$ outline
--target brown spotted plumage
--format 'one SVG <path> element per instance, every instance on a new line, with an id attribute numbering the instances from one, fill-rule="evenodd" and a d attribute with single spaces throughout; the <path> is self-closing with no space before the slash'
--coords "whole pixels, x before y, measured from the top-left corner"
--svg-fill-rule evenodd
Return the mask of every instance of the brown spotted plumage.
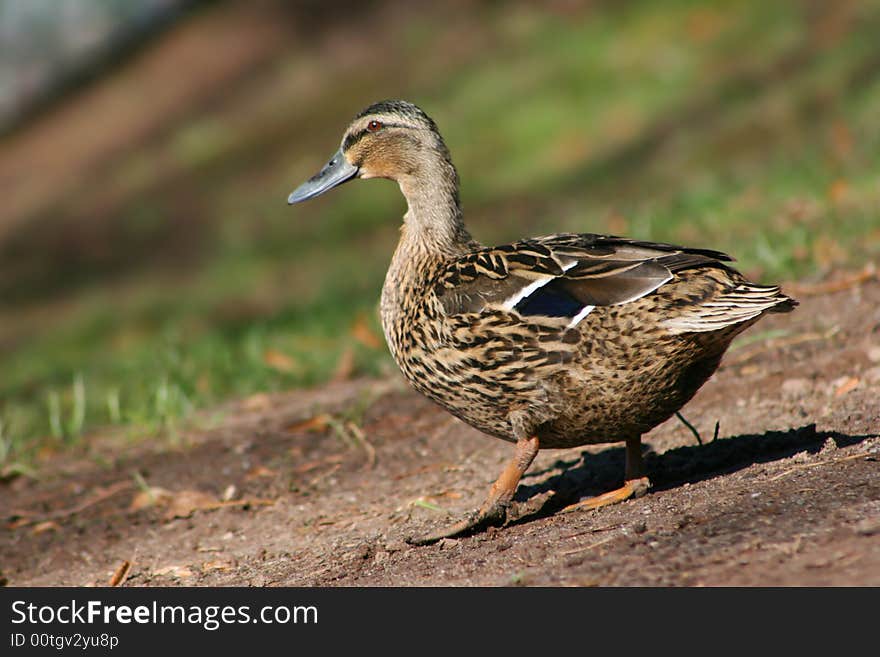
<path id="1" fill-rule="evenodd" d="M 627 445 L 627 469 L 624 488 L 580 504 L 588 509 L 628 497 L 647 488 L 641 463 L 640 436 L 678 411 L 713 373 L 733 338 L 767 312 L 789 311 L 797 304 L 776 287 L 752 284 L 728 264 L 732 258 L 719 252 L 591 234 L 550 235 L 489 248 L 474 241 L 464 227 L 458 196 L 458 176 L 434 122 L 417 107 L 403 101 L 383 101 L 365 109 L 348 127 L 340 149 L 323 170 L 289 196 L 292 203 L 311 198 L 351 178 L 387 177 L 397 181 L 409 205 L 383 288 L 380 309 L 383 328 L 391 352 L 406 378 L 419 391 L 480 431 L 516 443 L 515 455 L 495 484 L 482 508 L 464 521 L 416 541 L 427 542 L 472 531 L 502 519 L 520 478 L 539 449 L 621 441 Z"/>

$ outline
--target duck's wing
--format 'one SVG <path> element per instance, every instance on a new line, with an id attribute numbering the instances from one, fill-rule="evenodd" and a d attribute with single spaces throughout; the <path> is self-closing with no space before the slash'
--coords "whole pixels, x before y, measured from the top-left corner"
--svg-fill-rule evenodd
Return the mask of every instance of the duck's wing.
<path id="1" fill-rule="evenodd" d="M 694 267 L 705 266 L 727 269 L 723 263 L 732 259 L 721 252 L 593 234 L 564 234 L 526 240 L 507 245 L 482 249 L 466 255 L 447 266 L 437 279 L 434 288 L 447 314 L 471 313 L 491 309 L 514 311 L 525 317 L 531 316 L 569 318 L 568 326 L 576 326 L 594 307 L 625 304 L 649 294 L 672 279 L 675 272 Z"/>

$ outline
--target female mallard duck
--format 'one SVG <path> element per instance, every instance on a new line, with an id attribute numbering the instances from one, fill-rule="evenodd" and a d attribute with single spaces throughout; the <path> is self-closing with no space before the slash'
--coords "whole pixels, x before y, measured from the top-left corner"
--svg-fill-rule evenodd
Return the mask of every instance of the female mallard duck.
<path id="1" fill-rule="evenodd" d="M 344 134 L 341 146 L 322 170 L 288 196 L 291 204 L 313 198 L 350 179 L 382 177 L 397 181 L 408 204 L 398 244 L 387 273 L 381 297 L 381 322 L 393 357 L 412 386 L 456 416 L 485 433 L 516 443 L 515 452 L 480 509 L 463 521 L 416 541 L 422 543 L 471 532 L 503 521 L 519 481 L 540 448 L 565 448 L 594 443 L 626 441 L 625 486 L 573 506 L 594 508 L 643 493 L 649 484 L 642 467 L 641 435 L 676 413 L 714 372 L 732 339 L 767 312 L 789 311 L 797 304 L 776 286 L 754 285 L 727 264 L 732 258 L 720 252 L 592 234 L 556 234 L 489 248 L 473 240 L 463 224 L 457 172 L 435 124 L 418 106 L 398 100 L 375 103 L 357 115 Z"/>

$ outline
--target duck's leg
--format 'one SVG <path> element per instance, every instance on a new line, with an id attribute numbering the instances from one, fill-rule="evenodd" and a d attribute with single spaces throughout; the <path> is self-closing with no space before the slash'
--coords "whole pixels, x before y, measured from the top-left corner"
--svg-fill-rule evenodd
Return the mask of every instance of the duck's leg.
<path id="1" fill-rule="evenodd" d="M 476 533 L 491 525 L 501 525 L 506 518 L 506 512 L 521 478 L 535 457 L 539 449 L 539 442 L 536 436 L 517 440 L 514 455 L 498 478 L 493 484 L 485 501 L 479 509 L 463 520 L 438 531 L 427 535 L 408 539 L 409 543 L 416 545 L 427 545 L 448 538 Z"/>
<path id="2" fill-rule="evenodd" d="M 626 440 L 626 454 L 625 481 L 622 487 L 597 496 L 585 499 L 562 509 L 562 513 L 578 510 L 586 510 L 598 508 L 626 500 L 632 497 L 639 497 L 645 494 L 651 485 L 649 479 L 645 476 L 641 451 L 641 436 Z"/>

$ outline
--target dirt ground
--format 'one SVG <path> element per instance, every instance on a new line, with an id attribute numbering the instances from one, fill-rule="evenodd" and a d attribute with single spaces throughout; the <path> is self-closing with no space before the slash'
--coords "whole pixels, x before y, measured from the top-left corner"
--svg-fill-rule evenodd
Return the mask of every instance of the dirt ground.
<path id="1" fill-rule="evenodd" d="M 803 302 L 794 314 L 768 317 L 746 333 L 756 339 L 730 351 L 721 369 L 683 412 L 700 432 L 703 444 L 675 417 L 646 436 L 647 466 L 654 488 L 644 497 L 594 511 L 555 513 L 570 502 L 618 486 L 624 470 L 621 444 L 541 452 L 520 486 L 508 525 L 481 535 L 413 548 L 404 539 L 447 523 L 478 505 L 511 452 L 511 445 L 479 434 L 407 389 L 403 380 L 343 382 L 315 390 L 255 397 L 228 405 L 214 428 L 186 433 L 174 447 L 166 439 L 120 447 L 119 439 L 93 438 L 87 455 L 55 457 L 44 463 L 39 480 L 23 477 L 0 483 L 0 575 L 11 585 L 106 585 L 126 561 L 131 567 L 120 575 L 125 586 L 192 585 L 314 586 L 513 585 L 880 585 L 880 281 L 875 279 L 827 293 L 788 287 Z"/>

